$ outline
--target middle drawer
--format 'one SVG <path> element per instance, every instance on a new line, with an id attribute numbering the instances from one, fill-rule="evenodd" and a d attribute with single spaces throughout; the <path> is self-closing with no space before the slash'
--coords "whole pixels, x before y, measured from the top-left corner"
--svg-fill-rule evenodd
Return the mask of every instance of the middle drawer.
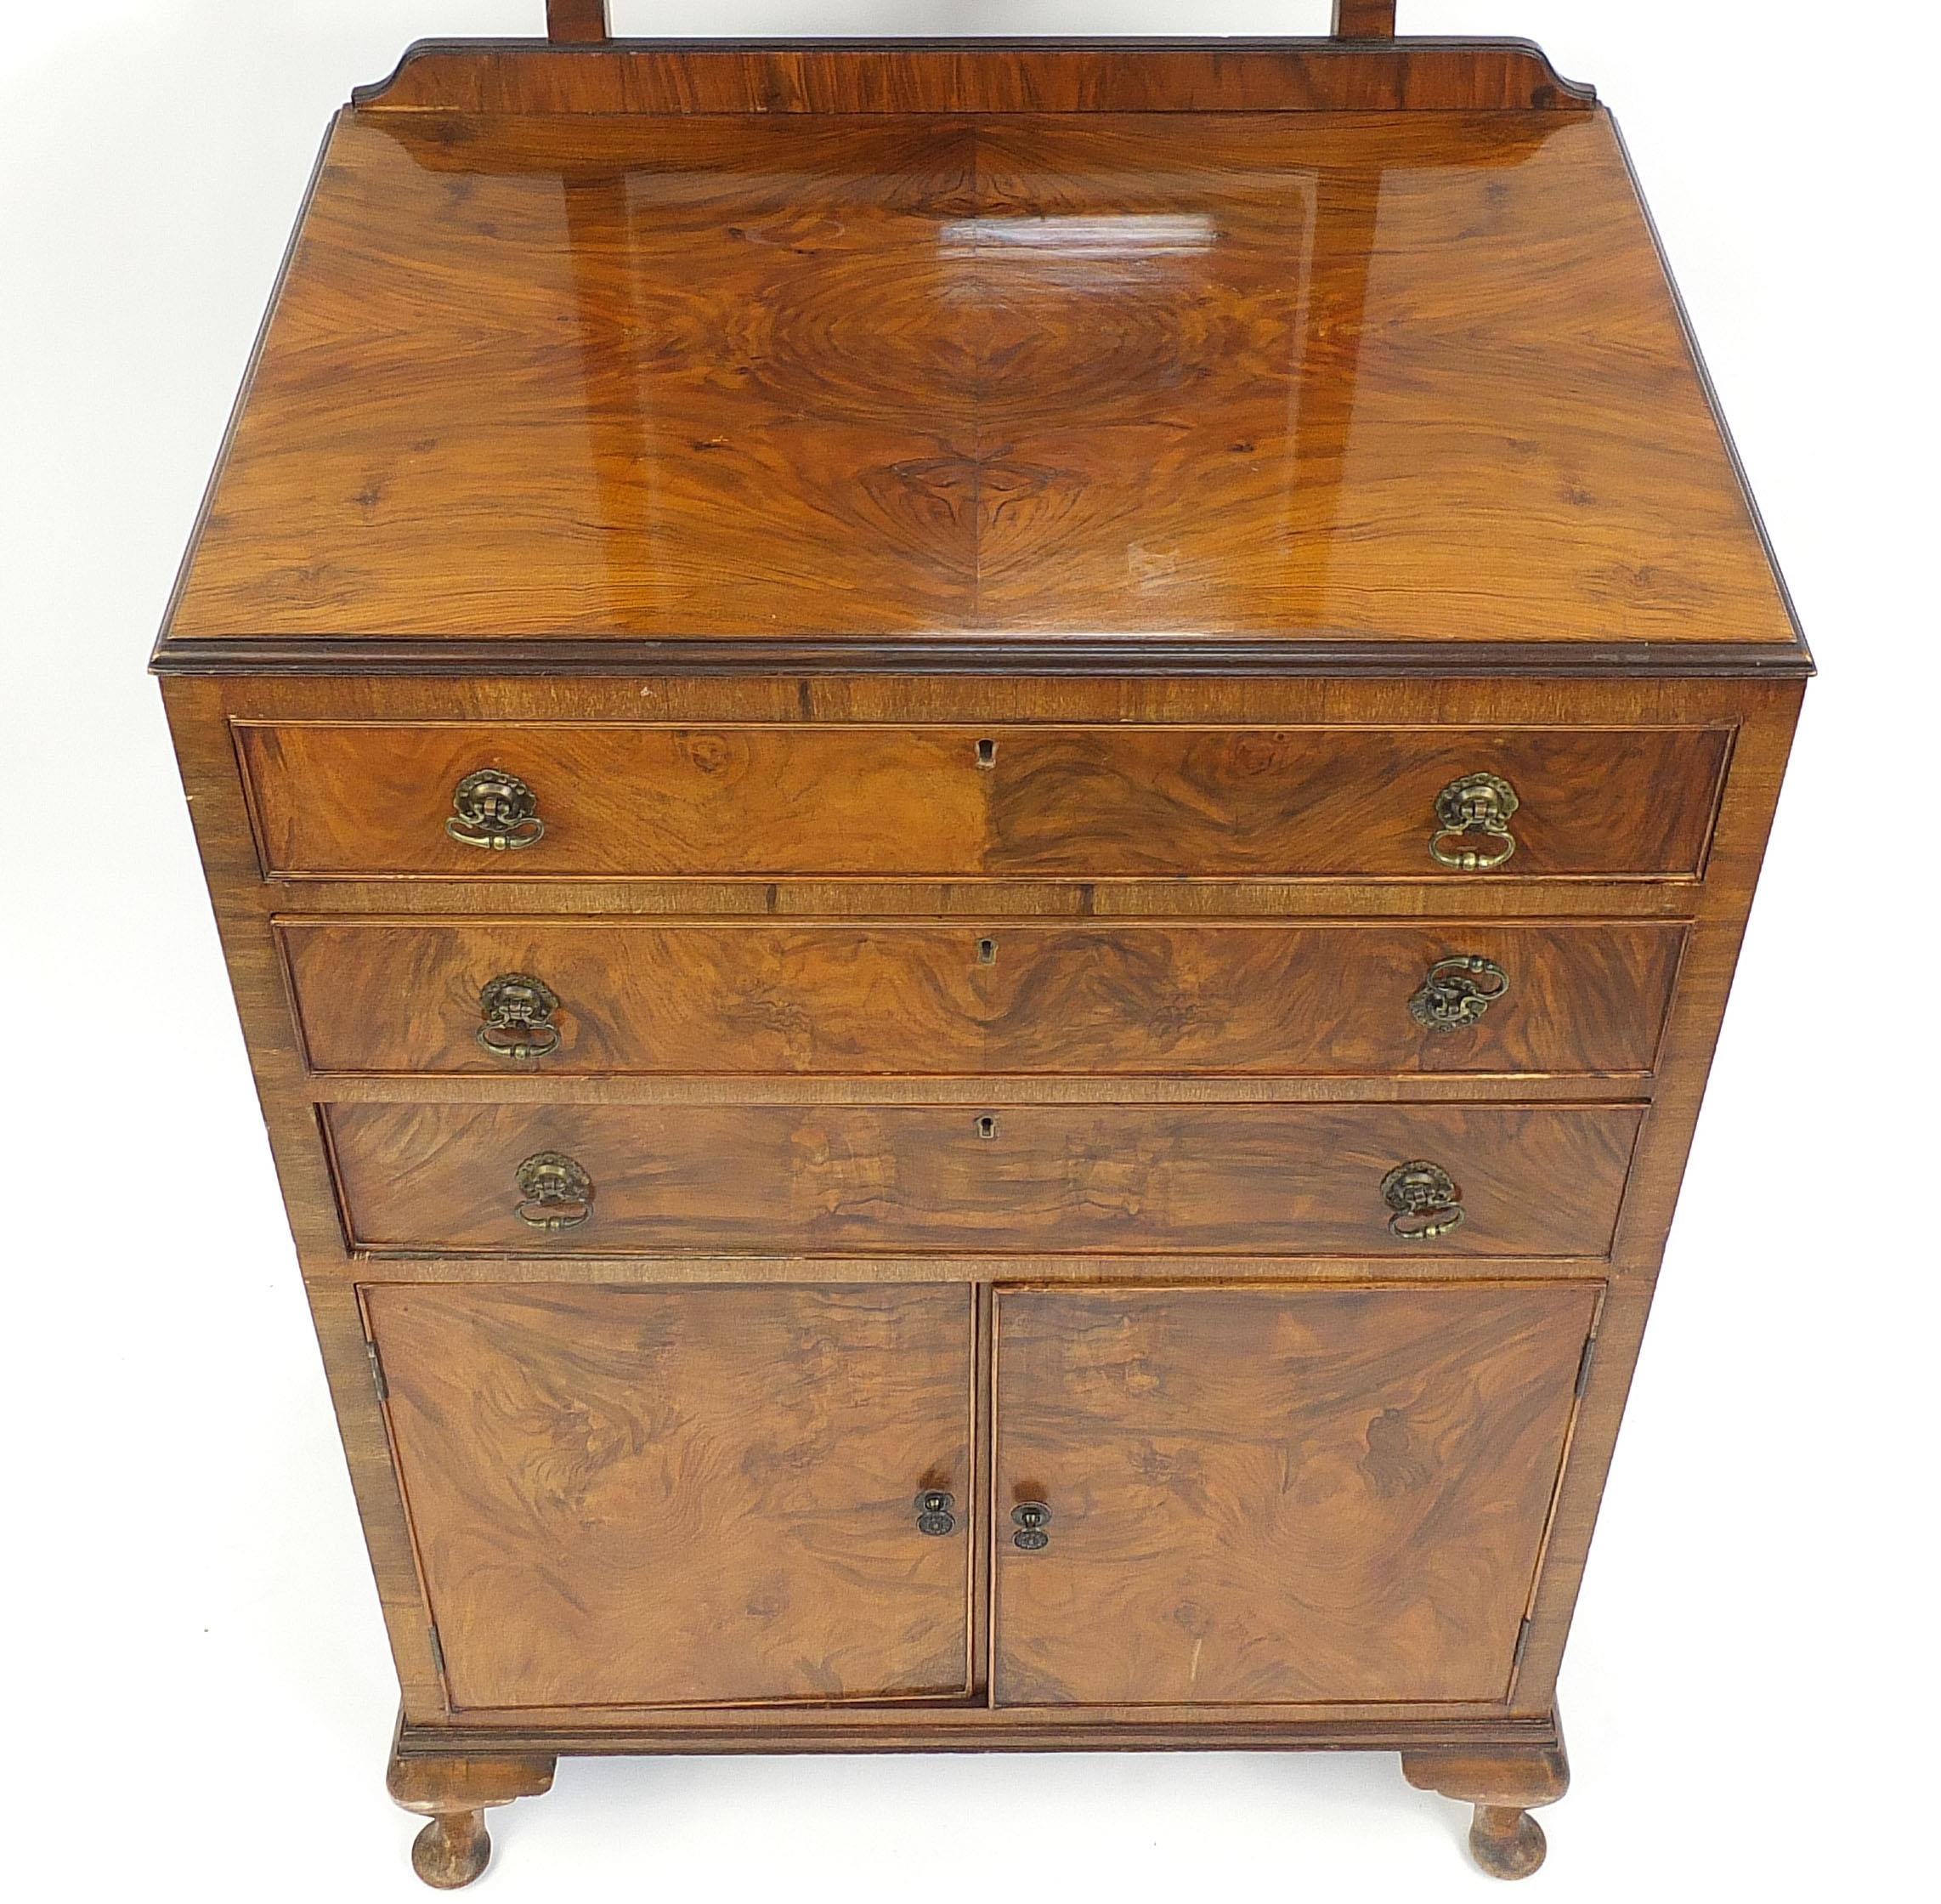
<path id="1" fill-rule="evenodd" d="M 1643 1074 L 1652 1069 L 1687 928 L 1661 921 L 1128 924 L 663 923 L 542 920 L 338 921 L 305 917 L 277 922 L 311 1067 L 320 1073 L 742 1076 Z"/>

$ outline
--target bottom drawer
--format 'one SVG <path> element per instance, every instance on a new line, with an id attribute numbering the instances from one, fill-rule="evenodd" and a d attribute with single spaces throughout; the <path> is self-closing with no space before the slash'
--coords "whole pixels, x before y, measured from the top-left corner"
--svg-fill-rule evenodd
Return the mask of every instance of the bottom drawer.
<path id="1" fill-rule="evenodd" d="M 325 1111 L 350 1241 L 376 1252 L 1106 1253 L 1599 1257 L 1608 1254 L 1642 1112 L 1637 1106 L 1270 1105 L 1012 1106 L 990 1111 L 933 1106 L 335 1105 Z"/>

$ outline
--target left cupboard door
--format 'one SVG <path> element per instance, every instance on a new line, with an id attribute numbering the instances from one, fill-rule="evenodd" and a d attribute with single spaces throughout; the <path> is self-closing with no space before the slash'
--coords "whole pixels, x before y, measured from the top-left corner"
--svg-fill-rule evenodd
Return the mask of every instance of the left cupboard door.
<path id="1" fill-rule="evenodd" d="M 851 1288 L 368 1285 L 365 1313 L 384 1374 L 393 1446 L 455 1708 L 478 1710 L 867 1700 L 963 1696 L 970 1684 L 974 1295 L 966 1285 Z"/>

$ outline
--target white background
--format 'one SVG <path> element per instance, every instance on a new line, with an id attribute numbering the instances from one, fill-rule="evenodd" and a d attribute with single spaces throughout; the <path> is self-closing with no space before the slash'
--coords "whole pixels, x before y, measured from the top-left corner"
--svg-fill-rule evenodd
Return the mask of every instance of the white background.
<path id="1" fill-rule="evenodd" d="M 316 1900 L 422 1897 L 380 1779 L 395 1688 L 154 685 L 142 670 L 327 114 L 417 36 L 535 32 L 542 0 L 0 0 L 0 885 L 5 1495 L 5 1794 L 0 1861 L 15 1896 Z M 1561 1686 L 1576 1789 L 1546 1816 L 1553 1854 L 1530 1896 L 1933 1896 L 1931 1737 L 1941 1173 L 1931 1105 L 1940 998 L 1941 762 L 1935 743 L 1935 186 L 1932 9 L 1756 0 L 1402 0 L 1404 31 L 1528 34 L 1619 113 L 1825 677 L 1812 689 Z M 565 1760 L 553 1796 L 494 1814 L 499 1904 L 619 1892 L 701 1900 L 1241 1897 L 1431 1901 L 1485 1890 L 1458 1849 L 1463 1809 L 1404 1786 L 1392 1757 Z M 762 0 L 665 10 L 618 0 L 620 30 L 726 34 L 1312 31 L 1320 2 Z"/>

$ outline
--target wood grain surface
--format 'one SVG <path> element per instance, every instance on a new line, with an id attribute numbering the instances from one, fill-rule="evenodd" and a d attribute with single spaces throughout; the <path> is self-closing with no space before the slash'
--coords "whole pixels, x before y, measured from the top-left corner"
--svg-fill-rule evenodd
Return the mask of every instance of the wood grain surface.
<path id="1" fill-rule="evenodd" d="M 608 0 L 546 0 L 546 15 L 548 39 L 556 43 L 580 44 L 604 42 L 609 34 Z"/>
<path id="2" fill-rule="evenodd" d="M 365 1297 L 389 1391 L 388 1414 L 416 1544 L 456 1708 L 960 1696 L 968 1672 L 972 1306 L 967 1290 L 405 1288 L 376 1285 Z M 945 1488 L 967 1505 L 953 1535 L 928 1537 L 916 1527 L 913 1500 L 925 1487 Z"/>
<path id="3" fill-rule="evenodd" d="M 1204 639 L 1432 644 L 1799 645 L 1613 133 L 1601 113 L 690 118 L 569 115 L 467 120 L 410 113 L 345 117 L 334 134 L 167 632 L 182 641 L 676 639 L 1037 643 Z M 584 67 L 600 54 L 535 54 Z"/>
<path id="4" fill-rule="evenodd" d="M 1573 1384 L 1598 1296 L 1593 1284 L 1448 1289 L 999 1292 L 997 1361 L 995 1697 L 1000 1704 L 1350 1700 L 1503 1700 L 1563 1453 Z M 1007 1535 L 1013 1504 L 1027 1499 L 1051 1505 L 1049 1545 L 1021 1552 Z"/>
<path id="5" fill-rule="evenodd" d="M 1495 877 L 1695 875 L 1701 870 L 1730 736 L 1724 728 L 1322 729 L 768 727 L 699 729 L 574 726 L 238 724 L 266 870 L 281 876 L 419 876 L 456 879 L 806 876 L 1075 877 L 1365 876 L 1474 884 L 1478 876 L 1441 867 L 1429 854 L 1440 792 L 1463 775 L 1487 771 L 1508 779 L 1522 802 L 1511 822 L 1517 849 Z M 529 850 L 493 853 L 453 842 L 444 829 L 459 781 L 488 766 L 518 776 L 535 795 L 546 836 Z"/>
<path id="6" fill-rule="evenodd" d="M 1397 6 L 1395 0 L 1332 0 L 1331 30 L 1337 37 L 1377 39 L 1392 38 L 1395 33 Z"/>
<path id="7" fill-rule="evenodd" d="M 348 1248 L 317 1107 L 334 1088 L 306 1073 L 274 926 L 297 906 L 321 915 L 504 918 L 509 910 L 611 925 L 714 913 L 721 921 L 881 924 L 880 911 L 981 928 L 991 919 L 1082 925 L 1095 910 L 1115 925 L 1339 921 L 1343 909 L 1391 924 L 1611 919 L 1690 921 L 1689 938 L 1610 1264 L 1610 1289 L 1532 1609 L 1534 1622 L 1506 1708 L 1402 1705 L 1028 1708 L 603 1708 L 597 1720 L 532 1708 L 489 1723 L 495 1750 L 707 1751 L 1046 1748 L 1096 1745 L 1357 1746 L 1501 1753 L 1548 1749 L 1563 1649 L 1802 689 L 1797 679 L 1419 678 L 870 673 L 754 676 L 699 672 L 520 678 L 447 672 L 430 679 L 233 676 L 165 680 L 165 698 L 367 1538 L 415 1750 L 462 1754 L 477 1715 L 452 1721 L 352 1291 L 374 1268 Z M 894 727 L 1017 723 L 1416 728 L 1726 726 L 1735 733 L 1703 882 L 1138 881 L 384 881 L 264 884 L 231 731 L 235 722 L 731 724 L 837 722 Z M 392 1258 L 384 1272 L 426 1282 L 478 1280 L 801 1282 L 804 1268 L 787 1255 L 714 1255 L 706 1247 L 671 1256 L 457 1255 Z M 1231 1278 L 1220 1255 L 1057 1255 L 984 1257 L 858 1253 L 824 1273 L 893 1290 L 948 1278 Z M 1378 1272 L 1461 1278 L 1478 1259 L 1448 1257 L 1248 1257 L 1248 1275 L 1365 1282 Z M 389 1091 L 486 1088 L 473 1079 L 379 1081 Z M 1490 1274 L 1542 1275 L 1548 1259 L 1495 1258 Z M 1463 1088 L 1492 1098 L 1517 1087 L 1475 1079 Z M 1177 1102 L 1190 1087 L 1158 1080 L 1150 1088 Z M 1450 1088 L 1418 1077 L 1408 1091 Z"/>
<path id="8" fill-rule="evenodd" d="M 351 1239 L 369 1250 L 594 1255 L 637 1251 L 1210 1253 L 1463 1256 L 1599 1256 L 1607 1254 L 1642 1113 L 1634 1106 L 1270 1105 L 1010 1106 L 986 1114 L 963 1107 L 548 1104 L 335 1104 L 326 1113 Z M 1412 1244 L 1390 1236 L 1380 1183 L 1394 1165 L 1421 1158 L 1440 1164 L 1461 1187 L 1467 1220 L 1446 1238 Z M 593 1180 L 595 1213 L 582 1227 L 554 1233 L 530 1229 L 515 1216 L 517 1167 L 541 1151 L 570 1155 Z"/>
<path id="9" fill-rule="evenodd" d="M 530 1077 L 1129 1075 L 1630 1074 L 1650 1071 L 1685 933 L 1678 925 L 1616 921 L 1576 924 L 1116 926 L 608 923 L 548 920 L 337 921 L 297 917 L 279 922 L 310 1064 L 320 1072 Z M 537 1060 L 512 1060 L 481 1048 L 481 991 L 506 973 L 535 977 L 562 1001 L 550 1021 L 557 1047 Z M 1408 1006 L 1438 960 L 1461 955 L 1491 959 L 1508 978 L 1508 990 L 1474 1023 L 1446 1032 L 1420 1024 Z"/>
<path id="10" fill-rule="evenodd" d="M 372 118 L 410 114 L 854 115 L 1174 112 L 1588 111 L 1596 101 L 1593 88 L 1561 79 L 1539 49 L 1524 39 L 1418 39 L 1378 48 L 1299 38 L 937 40 L 849 41 L 821 38 L 782 42 L 627 41 L 562 57 L 523 42 L 419 42 L 386 82 L 355 90 L 353 101 Z"/>
<path id="11" fill-rule="evenodd" d="M 422 47 L 335 126 L 158 650 L 170 714 L 405 1696 L 399 1746 L 443 1882 L 483 1862 L 482 1806 L 545 1785 L 553 1751 L 1225 1744 L 1406 1747 L 1412 1778 L 1479 1805 L 1480 1855 L 1502 1874 L 1531 1867 L 1530 1806 L 1562 1791 L 1557 1673 L 1809 663 L 1609 118 L 1526 47 L 1393 44 Z M 503 958 L 561 989 L 559 1062 L 498 1076 L 471 1041 L 478 989 Z M 1497 877 L 1440 870 L 1426 853 L 1435 792 L 1477 769 L 1516 785 L 1518 854 Z M 549 831 L 533 853 L 486 856 L 445 840 L 452 784 L 487 764 L 532 781 Z M 1439 1040 L 1405 1017 L 1432 949 L 1496 957 L 1513 989 L 1471 1032 Z M 514 1167 L 542 1148 L 578 1156 L 597 1187 L 586 1228 L 545 1236 L 516 1222 Z M 1428 1244 L 1390 1238 L 1380 1177 L 1418 1156 L 1451 1170 L 1469 1220 Z M 931 1483 L 966 1504 L 947 1539 L 914 1530 L 914 1493 Z M 1049 1549 L 1016 1550 L 1009 1514 L 1024 1497 L 1053 1503 Z M 1388 31 L 1387 0 L 1343 0 L 1340 32 Z M 558 0 L 554 31 L 597 27 L 593 0 Z"/>

